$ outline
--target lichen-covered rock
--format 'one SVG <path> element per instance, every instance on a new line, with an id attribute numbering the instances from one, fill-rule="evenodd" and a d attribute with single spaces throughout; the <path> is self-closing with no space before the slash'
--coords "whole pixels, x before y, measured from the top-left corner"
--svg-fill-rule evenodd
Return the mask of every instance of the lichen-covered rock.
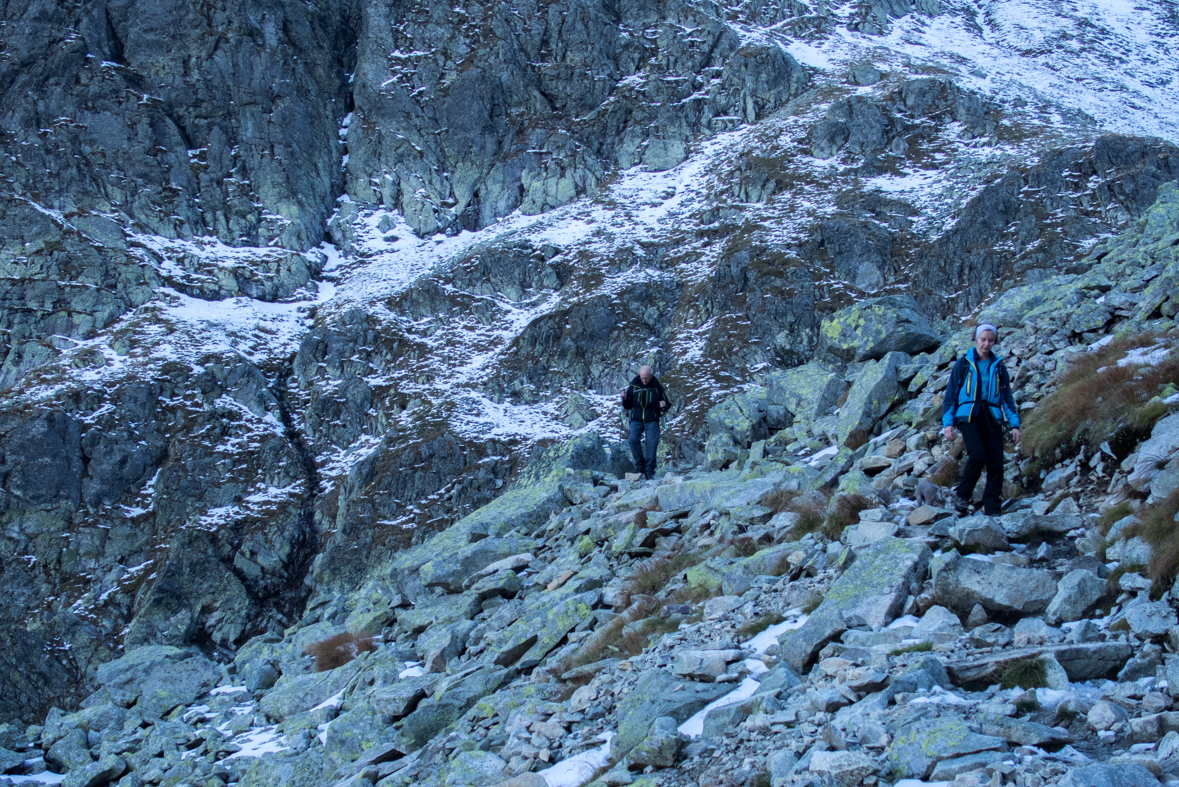
<path id="1" fill-rule="evenodd" d="M 627 757 L 627 762 L 641 768 L 650 767 L 659 769 L 673 767 L 676 763 L 676 759 L 686 743 L 684 736 L 678 730 L 678 723 L 674 717 L 658 717 L 652 722 L 647 736 L 631 750 Z"/>
<path id="2" fill-rule="evenodd" d="M 893 351 L 913 355 L 934 350 L 940 345 L 941 339 L 912 297 L 907 295 L 897 295 L 866 300 L 834 313 L 823 320 L 820 330 L 820 352 L 826 351 L 843 361 L 878 360 Z"/>
<path id="3" fill-rule="evenodd" d="M 126 771 L 127 765 L 123 758 L 109 753 L 96 762 L 88 763 L 70 771 L 62 783 L 66 787 L 103 787 L 116 779 Z"/>
<path id="4" fill-rule="evenodd" d="M 136 711 L 146 719 L 158 719 L 179 705 L 187 704 L 215 685 L 221 676 L 219 670 L 199 652 L 166 646 L 148 646 L 131 650 L 125 657 L 98 666 L 98 682 L 107 690 L 114 701 L 128 707 L 134 705 Z"/>
<path id="5" fill-rule="evenodd" d="M 836 784 L 842 787 L 855 787 L 861 783 L 863 779 L 876 771 L 876 764 L 862 752 L 830 751 L 832 752 L 815 752 L 811 758 L 809 770 L 820 777 L 828 777 Z"/>
<path id="6" fill-rule="evenodd" d="M 408 745 L 415 749 L 425 745 L 432 737 L 453 723 L 480 700 L 503 686 L 515 673 L 511 670 L 497 667 L 479 668 L 471 674 L 451 676 L 439 683 L 432 696 L 422 701 L 401 723 L 401 735 Z"/>
<path id="7" fill-rule="evenodd" d="M 840 410 L 835 429 L 839 444 L 845 444 L 852 434 L 866 435 L 890 409 L 903 392 L 898 380 L 898 369 L 908 361 L 908 356 L 899 352 L 889 352 L 879 360 L 867 362 L 851 387 L 846 401 Z"/>
<path id="8" fill-rule="evenodd" d="M 671 717 L 677 724 L 681 724 L 714 700 L 730 692 L 732 687 L 726 684 L 704 683 L 683 680 L 664 670 L 654 669 L 646 672 L 630 692 L 618 702 L 618 732 L 611 743 L 612 755 L 621 757 L 627 754 L 647 736 L 653 722 L 659 717 Z"/>
<path id="9" fill-rule="evenodd" d="M 820 649 L 853 625 L 885 626 L 900 614 L 912 582 L 923 578 L 931 557 L 931 552 L 925 544 L 896 538 L 887 538 L 868 546 L 828 591 L 820 605 L 801 628 L 782 634 L 779 638 L 784 661 L 795 670 L 805 671 Z"/>
<path id="10" fill-rule="evenodd" d="M 300 753 L 292 752 L 278 752 L 265 757 L 251 759 L 238 783 L 244 787 L 292 787 L 296 785 L 323 783 L 325 774 L 324 754 L 322 750 L 314 748 Z"/>
<path id="11" fill-rule="evenodd" d="M 965 720 L 951 716 L 946 716 L 930 722 L 915 724 L 906 729 L 898 731 L 888 750 L 887 759 L 890 771 L 897 778 L 909 778 L 924 779 L 931 774 L 935 765 L 941 761 L 985 751 L 1001 751 L 1006 749 L 1006 742 L 1001 738 L 977 733 Z"/>

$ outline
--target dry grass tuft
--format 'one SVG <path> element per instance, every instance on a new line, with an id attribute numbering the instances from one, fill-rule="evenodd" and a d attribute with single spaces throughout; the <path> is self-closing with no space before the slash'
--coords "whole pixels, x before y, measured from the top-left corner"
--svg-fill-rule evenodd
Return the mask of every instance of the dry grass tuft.
<path id="1" fill-rule="evenodd" d="M 1179 573 L 1179 530 L 1176 526 L 1176 517 L 1179 513 L 1179 489 L 1166 498 L 1152 506 L 1141 506 L 1136 513 L 1140 521 L 1136 528 L 1153 548 L 1153 554 L 1149 566 L 1150 577 L 1155 581 L 1156 590 L 1169 588 Z"/>
<path id="2" fill-rule="evenodd" d="M 1013 661 L 1004 666 L 999 672 L 997 676 L 999 684 L 1005 689 L 1017 688 L 1029 689 L 1046 687 L 1047 681 L 1047 671 L 1040 659 L 1032 657 Z"/>
<path id="3" fill-rule="evenodd" d="M 305 649 L 305 654 L 313 657 L 315 662 L 314 667 L 317 672 L 332 670 L 349 662 L 364 652 L 372 652 L 376 650 L 372 637 L 358 635 L 348 632 L 343 632 L 323 640 L 309 644 Z"/>
<path id="4" fill-rule="evenodd" d="M 819 491 L 795 497 L 786 507 L 785 510 L 799 515 L 800 519 L 792 529 L 791 535 L 796 538 L 809 533 L 819 532 L 823 526 L 827 513 L 828 497 Z"/>
<path id="5" fill-rule="evenodd" d="M 1157 364 L 1119 366 L 1117 362 L 1134 349 L 1173 345 L 1179 334 L 1173 331 L 1167 334 L 1152 332 L 1119 337 L 1097 351 L 1074 356 L 1055 391 L 1028 412 L 1022 432 L 1021 455 L 1032 458 L 1027 473 L 1034 475 L 1076 452 L 1085 444 L 1095 449 L 1108 440 L 1119 455 L 1149 434 L 1154 424 L 1166 411 L 1166 406 L 1153 399 L 1167 383 L 1179 383 L 1179 352 L 1172 351 Z"/>
<path id="6" fill-rule="evenodd" d="M 630 596 L 656 594 L 662 591 L 675 576 L 698 563 L 701 557 L 697 554 L 681 550 L 660 555 L 656 555 L 635 564 L 630 575 L 626 578 L 623 593 Z"/>
<path id="7" fill-rule="evenodd" d="M 781 513 L 788 510 L 792 502 L 799 496 L 799 492 L 783 489 L 775 489 L 765 494 L 759 501 L 759 504 L 771 510 L 775 514 Z"/>
<path id="8" fill-rule="evenodd" d="M 874 506 L 874 502 L 869 498 L 860 494 L 836 494 L 829 503 L 825 520 L 822 526 L 822 533 L 832 540 L 838 540 L 847 527 L 857 522 L 860 512 Z"/>
<path id="9" fill-rule="evenodd" d="M 1114 524 L 1134 512 L 1129 501 L 1124 501 L 1104 510 L 1099 519 L 1097 525 L 1102 535 L 1106 535 Z"/>

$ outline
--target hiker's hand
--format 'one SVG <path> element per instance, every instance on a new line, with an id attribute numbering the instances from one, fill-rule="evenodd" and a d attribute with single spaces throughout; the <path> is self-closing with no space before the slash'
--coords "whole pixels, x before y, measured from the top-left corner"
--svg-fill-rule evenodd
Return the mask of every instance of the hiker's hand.
<path id="1" fill-rule="evenodd" d="M 942 431 L 942 436 L 947 440 L 952 440 L 954 435 L 954 430 L 952 426 L 946 426 Z"/>
<path id="2" fill-rule="evenodd" d="M 626 391 L 625 389 L 624 389 L 620 391 L 619 396 L 620 401 L 625 401 Z"/>
<path id="3" fill-rule="evenodd" d="M 1020 429 L 1018 427 L 1014 427 L 1011 431 L 1012 438 L 1015 444 L 1018 445 L 1020 441 L 1021 433 Z"/>
<path id="4" fill-rule="evenodd" d="M 663 409 L 667 408 L 668 404 L 665 400 L 660 400 L 659 404 L 662 409 Z"/>

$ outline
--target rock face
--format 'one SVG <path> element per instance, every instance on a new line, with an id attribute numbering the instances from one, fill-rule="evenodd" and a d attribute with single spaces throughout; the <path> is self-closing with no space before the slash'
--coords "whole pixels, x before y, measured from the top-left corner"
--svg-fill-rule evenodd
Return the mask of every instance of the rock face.
<path id="1" fill-rule="evenodd" d="M 804 69 L 779 47 L 743 41 L 708 8 L 652 0 L 618 6 L 565 2 L 517 7 L 479 6 L 466 11 L 461 24 L 452 24 L 449 4 L 427 3 L 416 9 L 366 7 L 357 53 L 354 118 L 347 131 L 349 192 L 360 200 L 399 209 L 419 235 L 456 228 L 479 229 L 518 208 L 530 215 L 567 203 L 592 190 L 613 170 L 640 166 L 653 171 L 670 169 L 685 160 L 692 138 L 724 129 L 734 120 L 751 123 L 775 111 L 804 90 L 809 81 Z M 695 31 L 690 38 L 675 34 L 681 28 Z M 397 173 L 391 177 L 372 178 L 377 173 Z"/>

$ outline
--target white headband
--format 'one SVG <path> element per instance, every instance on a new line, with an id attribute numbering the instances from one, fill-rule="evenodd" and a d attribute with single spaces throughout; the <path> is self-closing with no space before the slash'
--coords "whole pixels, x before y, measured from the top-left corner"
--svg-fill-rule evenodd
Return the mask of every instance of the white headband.
<path id="1" fill-rule="evenodd" d="M 989 323 L 984 323 L 979 325 L 975 329 L 973 338 L 976 340 L 982 332 L 988 330 L 995 334 L 997 340 L 998 333 L 995 326 Z"/>

